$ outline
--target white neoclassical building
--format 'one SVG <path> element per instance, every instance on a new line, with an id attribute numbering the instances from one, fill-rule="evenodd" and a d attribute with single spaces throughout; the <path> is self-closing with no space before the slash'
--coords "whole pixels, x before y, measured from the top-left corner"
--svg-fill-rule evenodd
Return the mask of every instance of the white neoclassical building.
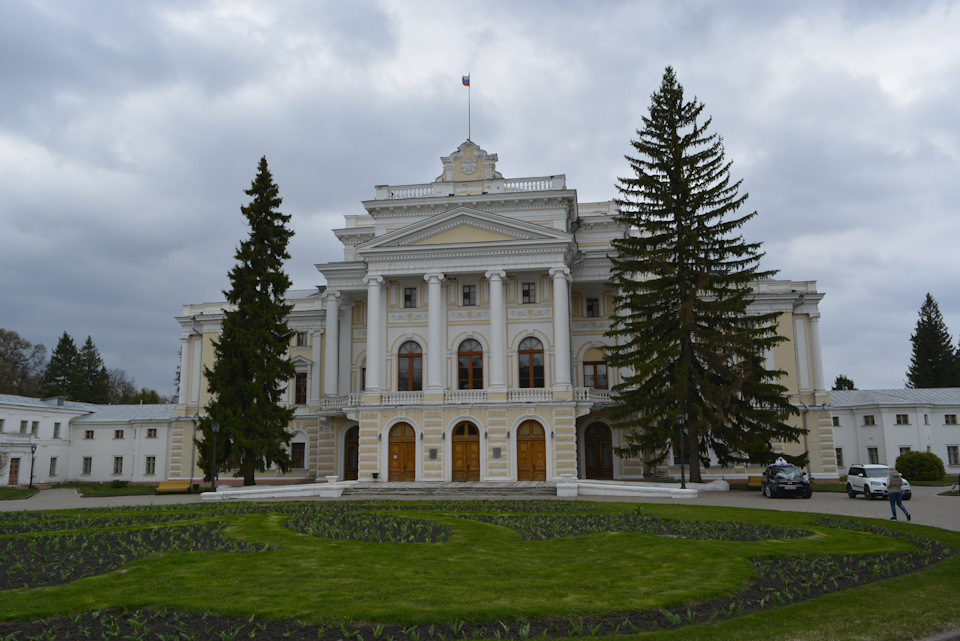
<path id="1" fill-rule="evenodd" d="M 346 215 L 344 228 L 333 230 L 343 245 L 343 260 L 315 265 L 327 284 L 312 290 L 291 290 L 289 326 L 296 333 L 289 350 L 298 372 L 288 385 L 288 402 L 296 408 L 291 449 L 296 469 L 284 476 L 267 472 L 258 481 L 321 478 L 422 482 L 556 480 L 562 477 L 632 479 L 679 470 L 655 469 L 639 459 L 620 459 L 612 453 L 620 438 L 606 412 L 619 373 L 604 363 L 605 330 L 614 311 L 609 287 L 611 239 L 623 234 L 612 202 L 580 203 L 563 175 L 509 179 L 497 172 L 497 157 L 468 140 L 442 161 L 440 177 L 425 184 L 375 187 L 375 198 L 362 202 L 363 213 Z M 811 470 L 817 478 L 836 478 L 835 444 L 820 356 L 818 304 L 822 297 L 813 281 L 766 280 L 755 284 L 753 309 L 781 312 L 779 330 L 788 339 L 767 356 L 772 365 L 789 373 L 783 381 L 801 413 L 796 420 L 810 431 L 802 442 L 785 446 L 788 452 L 810 452 Z M 186 305 L 180 318 L 182 347 L 180 401 L 171 428 L 167 478 L 189 481 L 203 476 L 195 465 L 194 429 L 209 399 L 202 370 L 213 365 L 212 341 L 218 334 L 225 302 Z M 747 468 L 712 469 L 705 476 L 747 475 Z"/>

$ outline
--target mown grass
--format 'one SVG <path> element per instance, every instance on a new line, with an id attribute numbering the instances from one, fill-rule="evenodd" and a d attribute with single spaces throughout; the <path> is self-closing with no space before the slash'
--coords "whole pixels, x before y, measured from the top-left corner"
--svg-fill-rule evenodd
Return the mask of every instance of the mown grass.
<path id="1" fill-rule="evenodd" d="M 644 512 L 657 518 L 758 523 L 808 530 L 811 537 L 750 542 L 697 541 L 627 533 L 609 533 L 546 541 L 522 541 L 517 532 L 440 512 L 390 511 L 394 515 L 434 520 L 449 528 L 450 539 L 437 544 L 377 543 L 319 539 L 286 529 L 284 515 L 267 513 L 228 516 L 227 535 L 248 542 L 270 545 L 274 550 L 252 554 L 172 553 L 135 561 L 119 571 L 56 587 L 4 591 L 0 620 L 29 620 L 103 609 L 163 608 L 187 611 L 211 611 L 225 616 L 315 622 L 349 621 L 409 624 L 434 622 L 563 619 L 675 607 L 738 592 L 756 576 L 751 559 L 764 557 L 880 554 L 911 549 L 904 539 L 818 526 L 813 515 L 741 509 L 656 504 L 643 506 Z M 960 559 L 955 555 L 925 571 L 715 624 L 632 636 L 643 639 L 767 639 L 907 639 L 960 626 Z M 878 525 L 927 536 L 960 550 L 960 534 L 919 526 L 876 521 Z M 591 511 L 627 511 L 636 505 L 588 504 Z"/>
<path id="2" fill-rule="evenodd" d="M 113 487 L 110 483 L 102 484 L 93 484 L 72 483 L 68 484 L 58 484 L 53 487 L 58 488 L 76 488 L 83 496 L 94 497 L 138 495 L 155 494 L 156 490 L 155 486 L 133 486 Z"/>
<path id="3" fill-rule="evenodd" d="M 37 492 L 39 490 L 28 488 L 0 488 L 0 500 L 19 500 L 28 498 Z"/>

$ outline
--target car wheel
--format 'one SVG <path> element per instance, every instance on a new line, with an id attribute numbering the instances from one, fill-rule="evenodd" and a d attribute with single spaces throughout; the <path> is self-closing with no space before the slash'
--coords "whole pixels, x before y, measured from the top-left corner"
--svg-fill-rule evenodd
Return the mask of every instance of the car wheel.
<path id="1" fill-rule="evenodd" d="M 806 499 L 810 499 L 812 496 L 812 487 L 802 494 L 802 498 Z"/>
<path id="2" fill-rule="evenodd" d="M 768 484 L 765 488 L 765 494 L 767 498 L 773 498 L 773 492 Z"/>
<path id="3" fill-rule="evenodd" d="M 865 486 L 864 491 L 864 498 L 867 500 L 871 500 L 874 498 L 872 493 L 869 488 Z"/>
<path id="4" fill-rule="evenodd" d="M 912 496 L 912 494 L 911 493 L 907 493 L 901 498 L 904 500 L 910 500 Z"/>
<path id="5" fill-rule="evenodd" d="M 847 493 L 849 498 L 856 498 L 856 497 L 858 493 L 857 492 L 853 490 L 852 486 L 848 483 L 846 487 Z"/>

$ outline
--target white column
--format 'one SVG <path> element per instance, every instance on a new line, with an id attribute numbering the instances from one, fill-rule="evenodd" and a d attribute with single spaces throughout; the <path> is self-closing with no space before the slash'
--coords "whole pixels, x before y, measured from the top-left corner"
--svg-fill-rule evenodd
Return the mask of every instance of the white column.
<path id="1" fill-rule="evenodd" d="M 323 329 L 316 329 L 310 333 L 310 341 L 313 364 L 311 368 L 309 396 L 308 400 L 310 404 L 314 404 L 322 398 L 322 381 L 324 373 L 324 364 L 321 359 L 321 342 L 324 331 Z"/>
<path id="2" fill-rule="evenodd" d="M 506 321 L 504 285 L 506 275 L 504 271 L 489 271 L 485 275 L 489 282 L 490 292 L 490 365 L 489 386 L 490 392 L 504 392 L 506 388 Z"/>
<path id="3" fill-rule="evenodd" d="M 817 312 L 809 314 L 811 331 L 811 343 L 810 348 L 812 352 L 812 359 L 814 379 L 814 388 L 815 392 L 820 392 L 826 390 L 824 379 L 819 324 L 820 313 Z"/>
<path id="4" fill-rule="evenodd" d="M 380 364 L 383 360 L 382 327 L 381 319 L 383 314 L 382 306 L 381 285 L 384 279 L 380 276 L 366 276 L 365 280 L 368 288 L 367 294 L 366 379 L 366 391 L 378 392 L 382 390 L 382 384 L 380 378 Z"/>
<path id="5" fill-rule="evenodd" d="M 428 283 L 428 346 L 427 391 L 440 392 L 444 389 L 444 377 L 443 356 L 446 351 L 445 342 L 443 335 L 445 304 L 442 287 L 443 273 L 430 273 L 423 277 Z"/>
<path id="6" fill-rule="evenodd" d="M 568 280 L 570 271 L 566 266 L 550 268 L 549 273 L 553 279 L 554 344 L 555 348 L 555 359 L 554 388 L 571 388 L 571 363 L 570 356 L 571 344 L 569 310 L 569 301 Z"/>
<path id="7" fill-rule="evenodd" d="M 323 392 L 325 396 L 338 396 L 339 362 L 339 306 L 340 292 L 336 290 L 327 290 L 324 294 L 324 299 L 326 311 L 325 350 L 323 371 L 324 375 L 323 384 Z"/>

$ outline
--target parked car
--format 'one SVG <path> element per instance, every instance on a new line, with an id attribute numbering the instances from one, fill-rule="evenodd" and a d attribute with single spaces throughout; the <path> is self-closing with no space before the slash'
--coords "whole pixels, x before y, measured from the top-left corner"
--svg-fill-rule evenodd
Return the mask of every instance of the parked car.
<path id="1" fill-rule="evenodd" d="M 809 480 L 806 475 L 793 465 L 781 461 L 767 467 L 761 478 L 761 492 L 770 499 L 778 496 L 799 496 L 808 500 L 812 495 L 812 488 Z"/>
<path id="2" fill-rule="evenodd" d="M 880 497 L 887 498 L 886 484 L 890 469 L 887 465 L 873 464 L 855 464 L 850 467 L 847 474 L 846 490 L 849 497 L 853 498 L 862 493 L 865 499 L 871 499 Z M 902 500 L 909 500 L 912 496 L 911 486 L 907 480 L 903 478 L 902 493 Z"/>

